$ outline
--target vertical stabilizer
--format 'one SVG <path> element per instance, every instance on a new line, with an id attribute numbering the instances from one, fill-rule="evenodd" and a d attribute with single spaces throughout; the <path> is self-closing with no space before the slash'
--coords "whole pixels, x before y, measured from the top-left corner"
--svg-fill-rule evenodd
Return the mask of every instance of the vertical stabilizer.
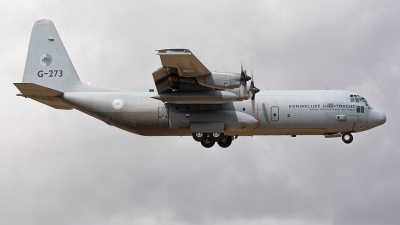
<path id="1" fill-rule="evenodd" d="M 70 91 L 77 91 L 85 85 L 80 80 L 75 70 L 63 44 L 53 23 L 51 20 L 40 20 L 35 22 L 31 35 L 28 53 L 23 78 L 23 83 L 32 83 L 63 92 Z"/>

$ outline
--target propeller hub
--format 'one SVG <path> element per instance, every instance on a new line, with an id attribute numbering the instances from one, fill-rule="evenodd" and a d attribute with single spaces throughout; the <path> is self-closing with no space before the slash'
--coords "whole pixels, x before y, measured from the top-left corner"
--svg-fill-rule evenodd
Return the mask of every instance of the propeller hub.
<path id="1" fill-rule="evenodd" d="M 240 79 L 240 81 L 242 81 L 246 82 L 252 79 L 250 78 L 252 77 L 247 76 L 249 75 L 243 74 Z"/>

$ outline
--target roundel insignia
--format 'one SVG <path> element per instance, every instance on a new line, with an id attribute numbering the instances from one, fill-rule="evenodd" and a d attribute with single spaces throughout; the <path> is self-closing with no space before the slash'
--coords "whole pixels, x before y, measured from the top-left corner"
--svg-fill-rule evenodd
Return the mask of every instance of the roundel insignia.
<path id="1" fill-rule="evenodd" d="M 40 61 L 41 65 L 46 67 L 50 65 L 52 62 L 52 56 L 49 54 L 44 54 L 40 57 Z"/>
<path id="2" fill-rule="evenodd" d="M 123 105 L 123 101 L 119 99 L 115 99 L 112 103 L 113 108 L 117 110 L 121 109 Z"/>

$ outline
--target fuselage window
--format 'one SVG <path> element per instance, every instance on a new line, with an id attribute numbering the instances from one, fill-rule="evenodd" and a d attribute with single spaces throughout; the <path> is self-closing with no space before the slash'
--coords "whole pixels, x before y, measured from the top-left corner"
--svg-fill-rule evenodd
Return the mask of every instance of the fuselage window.
<path id="1" fill-rule="evenodd" d="M 357 106 L 357 113 L 364 113 L 364 106 Z"/>

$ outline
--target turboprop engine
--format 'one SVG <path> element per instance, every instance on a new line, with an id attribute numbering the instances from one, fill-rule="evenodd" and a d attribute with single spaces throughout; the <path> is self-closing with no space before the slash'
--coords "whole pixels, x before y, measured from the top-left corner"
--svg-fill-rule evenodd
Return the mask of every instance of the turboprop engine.
<path id="1" fill-rule="evenodd" d="M 229 89 L 239 88 L 241 84 L 241 74 L 229 73 L 214 72 L 209 75 L 203 76 L 195 77 L 197 81 L 200 85 L 212 88 L 224 90 Z"/>

